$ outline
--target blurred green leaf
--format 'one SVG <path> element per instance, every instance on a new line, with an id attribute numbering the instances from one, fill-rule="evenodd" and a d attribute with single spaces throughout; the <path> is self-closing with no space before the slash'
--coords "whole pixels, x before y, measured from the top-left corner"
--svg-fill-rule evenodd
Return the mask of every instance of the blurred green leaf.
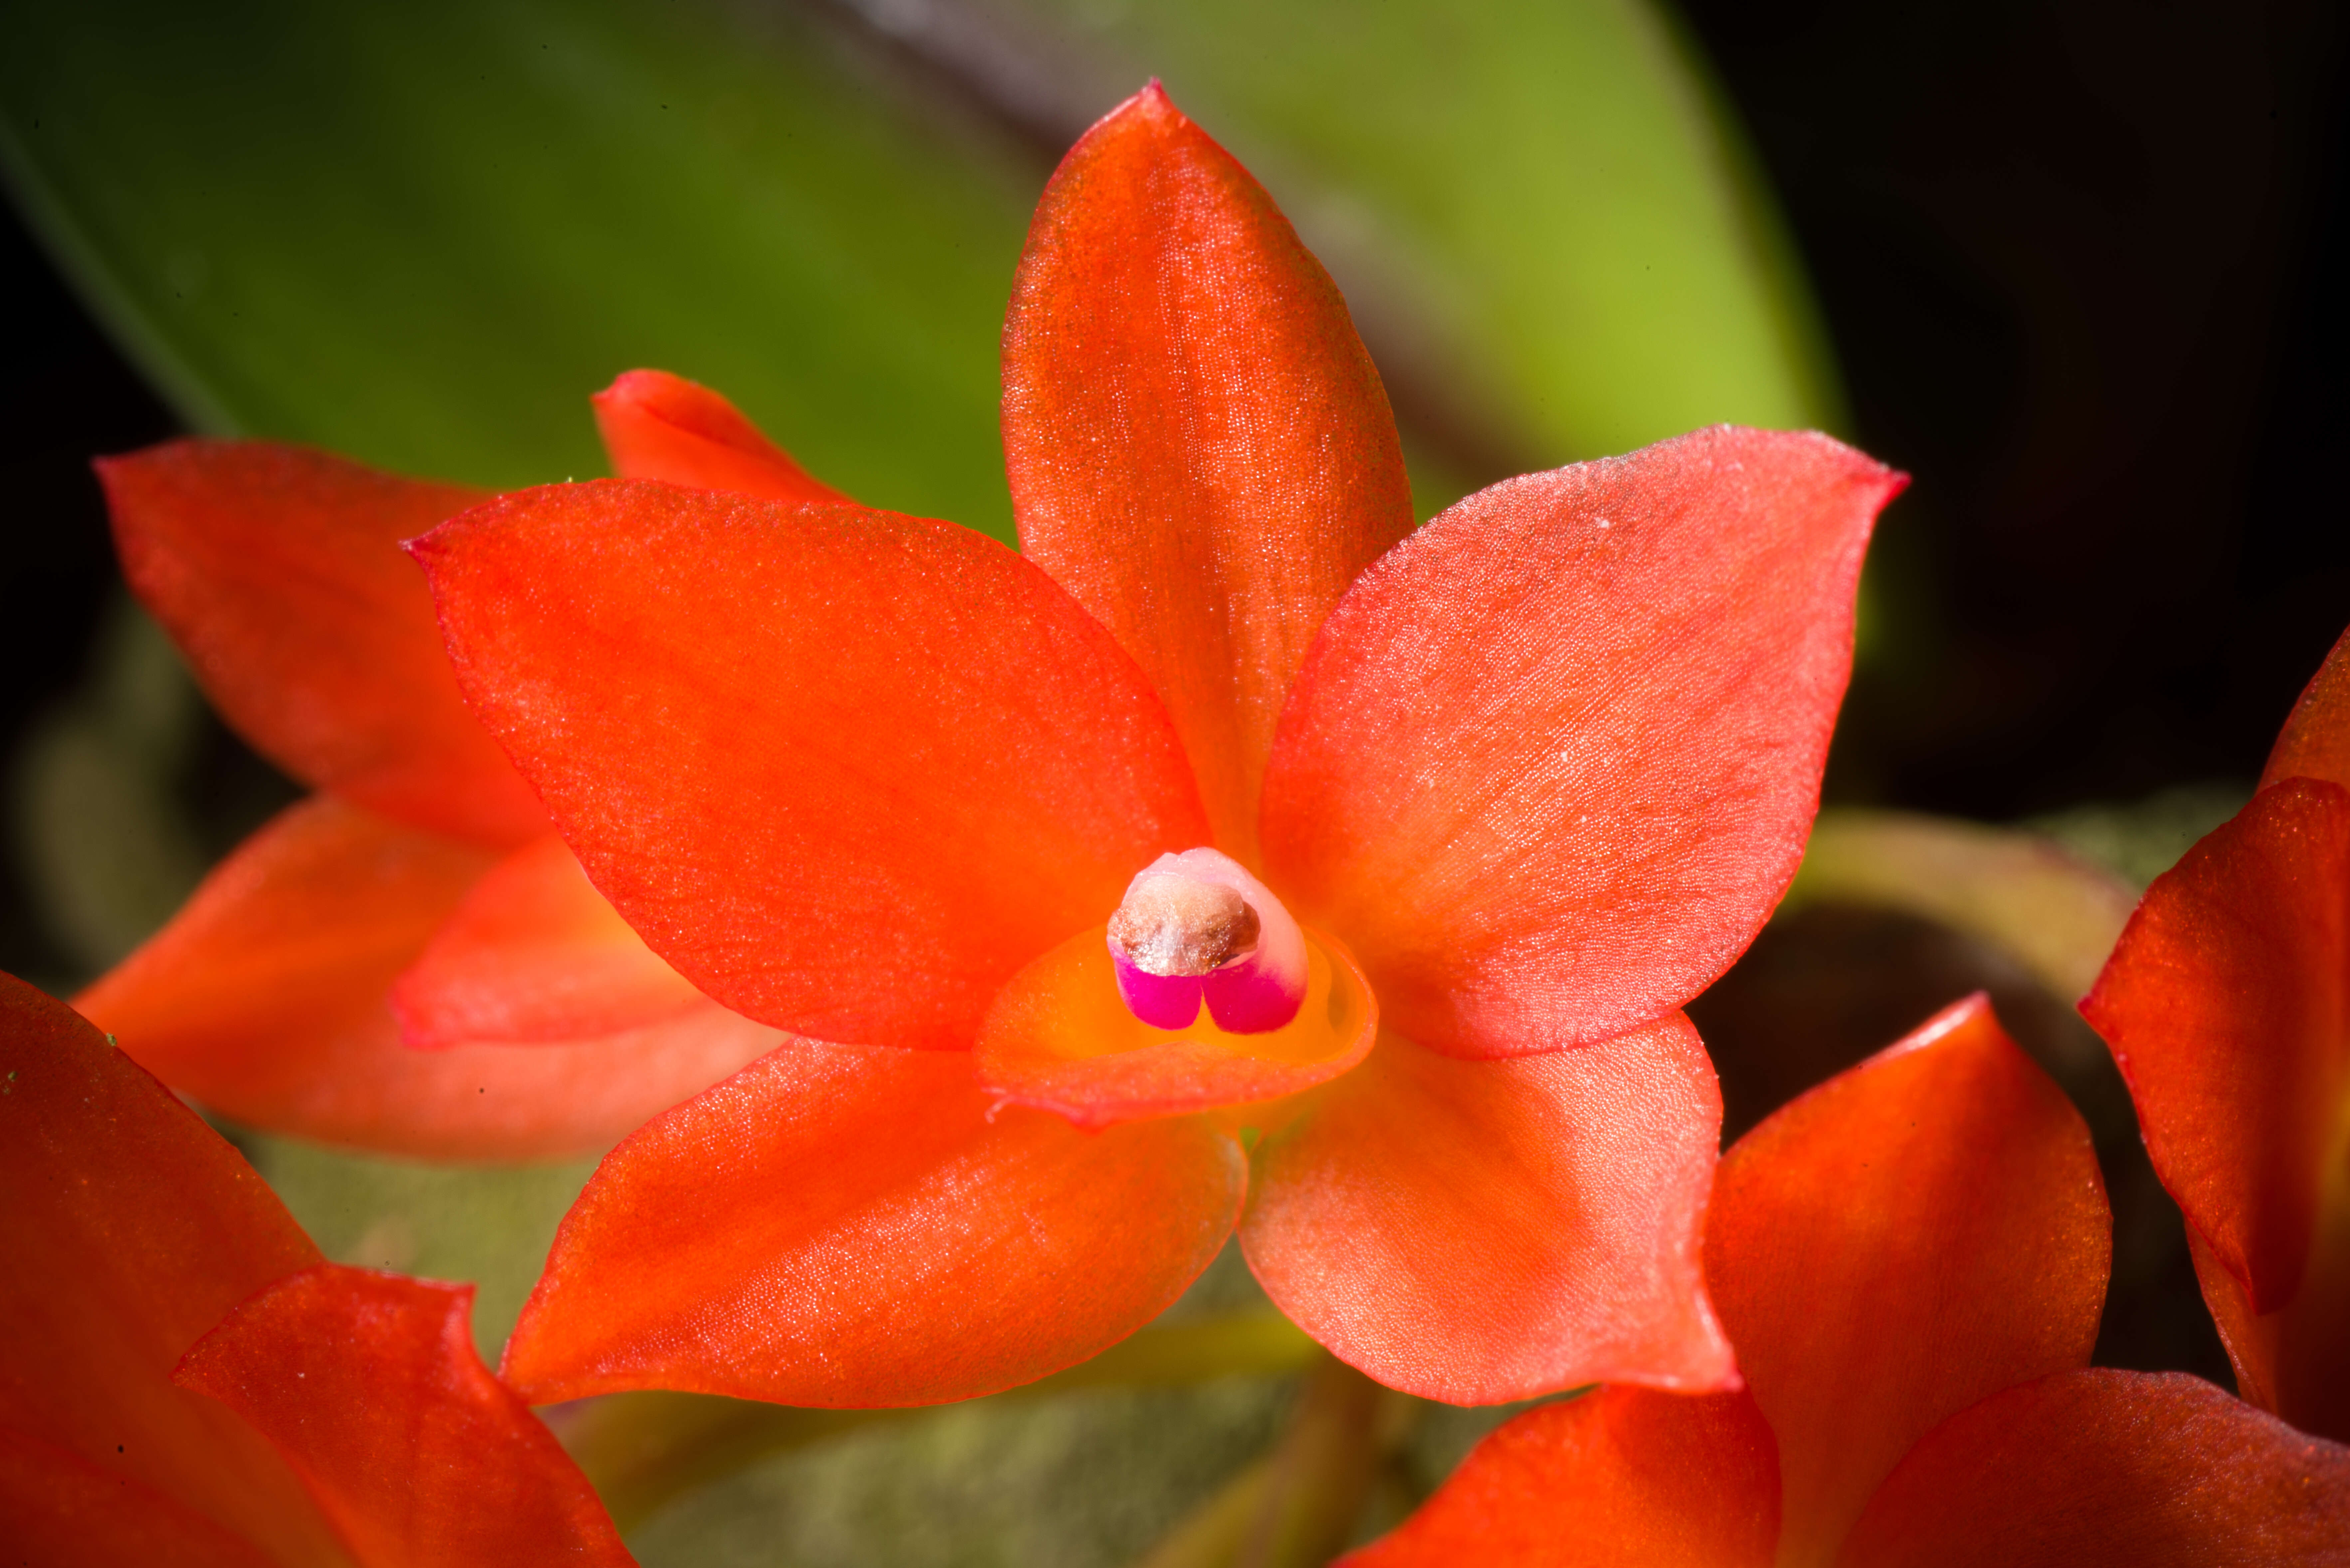
<path id="1" fill-rule="evenodd" d="M 149 373 L 198 427 L 309 441 L 401 470 L 504 485 L 600 471 L 583 397 L 623 368 L 654 363 L 721 387 L 826 477 L 875 502 L 1008 531 L 995 421 L 997 330 L 1029 205 L 1057 150 L 1152 71 L 1269 182 L 1347 287 L 1396 396 L 1428 506 L 1503 472 L 1627 448 L 1704 422 L 1834 423 L 1834 391 L 1787 249 L 1670 26 L 1633 0 L 1565 3 L 1124 6 L 1096 0 L 495 0 L 346 8 L 280 0 L 88 0 L 71 8 L 13 0 L 0 66 L 0 155 L 21 202 Z"/>
<path id="2" fill-rule="evenodd" d="M 400 470 L 505 485 L 603 472 L 584 399 L 621 369 L 653 363 L 725 389 L 829 479 L 881 504 L 1008 528 L 994 426 L 995 343 L 1034 182 L 983 136 L 950 136 L 870 85 L 803 27 L 754 28 L 692 5 L 608 0 L 414 0 L 399 6 L 315 5 L 297 0 L 95 0 L 78 5 L 8 5 L 0 67 L 0 143 L 18 194 L 145 369 L 199 427 L 315 441 Z"/>

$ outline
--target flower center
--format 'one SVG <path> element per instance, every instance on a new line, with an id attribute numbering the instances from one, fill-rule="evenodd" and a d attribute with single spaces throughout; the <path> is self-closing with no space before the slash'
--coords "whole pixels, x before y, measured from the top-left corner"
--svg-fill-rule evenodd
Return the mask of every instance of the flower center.
<path id="1" fill-rule="evenodd" d="M 1303 932 L 1272 893 L 1232 859 L 1204 846 L 1161 857 L 1134 877 L 1106 931 L 1122 999 L 1136 1018 L 1158 1029 L 1189 1028 L 1204 1003 L 1219 1029 L 1239 1034 L 1277 1030 L 1295 1017 L 1306 989 L 1307 960 Z"/>

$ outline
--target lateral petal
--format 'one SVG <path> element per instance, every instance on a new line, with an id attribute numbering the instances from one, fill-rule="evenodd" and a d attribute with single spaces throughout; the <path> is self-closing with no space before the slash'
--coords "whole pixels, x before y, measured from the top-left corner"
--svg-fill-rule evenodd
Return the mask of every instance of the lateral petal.
<path id="1" fill-rule="evenodd" d="M 727 491 L 788 504 L 847 502 L 849 498 L 814 479 L 721 395 L 687 379 L 656 369 L 627 371 L 592 400 L 599 432 L 617 477 L 664 482 L 688 487 Z"/>
<path id="2" fill-rule="evenodd" d="M 1003 421 L 1007 466 L 1022 547 L 1110 629 L 1164 699 L 1198 774 L 1218 848 L 1256 865 L 1256 802 L 1282 702 L 1316 628 L 1357 574 L 1413 525 L 1409 486 L 1388 399 L 1336 288 L 1263 189 L 1238 162 L 1177 110 L 1155 82 L 1095 125 L 1067 154 L 1042 196 L 1015 280 L 1004 333 Z"/>
<path id="3" fill-rule="evenodd" d="M 389 1002 L 409 1045 L 434 1049 L 466 1043 L 560 1043 L 608 1035 L 661 1022 L 705 1002 L 706 998 L 649 949 L 594 887 L 560 836 L 550 834 L 512 853 L 475 882 L 452 914 L 439 924 L 421 954 L 392 983 Z"/>
<path id="4" fill-rule="evenodd" d="M 173 637 L 227 722 L 265 755 L 296 776 L 410 826 L 494 846 L 545 831 L 546 815 L 459 696 L 423 580 L 399 545 L 482 499 L 474 490 L 393 477 L 323 452 L 268 442 L 182 440 L 96 463 L 107 493 L 120 561 L 132 590 Z"/>
<path id="5" fill-rule="evenodd" d="M 2346 631 L 2331 650 L 2298 700 L 2272 750 L 2259 784 L 2263 787 L 2293 776 L 2315 778 L 2350 787 L 2350 631 Z"/>
<path id="6" fill-rule="evenodd" d="M 1339 1568 L 1769 1568 L 1779 1532 L 1779 1480 L 1773 1433 L 1750 1397 L 1742 1392 L 1703 1397 L 1675 1396 L 1634 1387 L 1612 1386 L 1519 1415 L 1484 1438 L 1428 1501 L 1392 1534 L 1340 1560 Z"/>
<path id="7" fill-rule="evenodd" d="M 773 1047 L 778 1033 L 703 1001 L 650 1024 L 593 1041 L 528 1046 L 463 1044 L 429 1052 L 404 1048 L 386 1001 L 387 990 L 492 863 L 486 854 L 395 825 L 326 795 L 290 807 L 218 867 L 164 929 L 82 995 L 79 1004 L 140 1063 L 208 1106 L 253 1125 L 341 1144 L 435 1158 L 527 1158 L 592 1152 Z"/>
<path id="8" fill-rule="evenodd" d="M 174 1376 L 180 1386 L 218 1399 L 274 1443 L 369 1568 L 525 1568 L 544 1564 L 634 1564 L 590 1485 L 544 1424 L 480 1363 L 469 1327 L 473 1289 L 323 1263 L 270 1286 L 239 1306 L 190 1350 Z"/>
<path id="9" fill-rule="evenodd" d="M 877 1044 L 963 1049 L 1002 982 L 1050 946 L 1107 918 L 1137 868 L 1206 836 L 1195 790 L 1170 723 L 1139 671 L 1082 609 L 1032 565 L 984 536 L 951 525 L 847 506 L 797 508 L 652 483 L 605 481 L 503 496 L 418 542 L 466 690 L 545 797 L 593 880 L 655 950 L 710 995 L 748 1015 L 798 1033 Z"/>
<path id="10" fill-rule="evenodd" d="M 1777 1438 L 1784 1503 L 1782 1562 L 1823 1562 L 1911 1442 L 1951 1414 L 2012 1383 L 2085 1365 L 2100 1318 L 2111 1253 L 2109 1212 L 2086 1128 L 2061 1091 L 2007 1038 L 1981 994 L 1950 1007 L 1898 1044 L 1794 1100 L 1746 1135 L 1722 1158 L 1706 1233 L 1706 1276 L 1751 1389 Z"/>
<path id="11" fill-rule="evenodd" d="M 1323 627 L 1289 699 L 1266 777 L 1262 830 L 1269 875 L 1299 918 L 1342 934 L 1364 960 L 1393 1028 L 1449 1054 L 1492 1057 L 1591 1043 L 1670 1012 L 1711 982 L 1747 947 L 1794 875 L 1817 807 L 1821 769 L 1849 669 L 1856 584 L 1873 518 L 1905 480 L 1827 437 L 1715 427 L 1615 458 L 1504 482 L 1451 507 L 1364 574 Z"/>
<path id="12" fill-rule="evenodd" d="M 507 1346 L 504 1376 L 536 1404 L 628 1388 L 663 1387 L 820 1407 L 903 1406 L 960 1400 L 1026 1383 L 1095 1355 L 1163 1311 L 1212 1258 L 1236 1220 L 1246 1169 L 1232 1137 L 1198 1116 L 1135 1122 L 1088 1134 L 1049 1114 L 994 1104 L 977 1085 L 968 1056 L 792 1041 L 718 1086 L 647 1125 L 608 1157 L 562 1224 L 546 1269 Z"/>
<path id="13" fill-rule="evenodd" d="M 2239 815 L 2203 838 L 2149 888 L 2080 1012 L 2107 1042 L 2131 1089 L 2149 1155 L 2165 1185 L 2219 1262 L 2246 1285 L 2255 1313 L 2268 1314 L 2289 1303 L 2299 1286 L 2327 1196 L 2326 1172 L 2350 1155 L 2350 791 L 2333 784 L 2297 776 L 2262 790 Z M 2336 1179 L 2333 1197 L 2350 1221 L 2350 1192 Z"/>
<path id="14" fill-rule="evenodd" d="M 2091 1368 L 2059 1373 L 1994 1395 L 1952 1417 L 1924 1436 L 1872 1498 L 1836 1561 L 1840 1568 L 1970 1568 L 1993 1563 L 2011 1568 L 2199 1568 L 2216 1563 L 2308 1564 L 2350 1563 L 2350 1449 L 2310 1438 L 2190 1376 Z"/>
<path id="15" fill-rule="evenodd" d="M 1339 1356 L 1393 1388 L 1456 1404 L 1513 1400 L 1603 1379 L 1696 1392 L 1735 1385 L 1731 1352 L 1705 1295 L 1699 1244 L 1718 1145 L 1721 1102 L 1697 1033 L 1678 1014 L 1593 1048 L 1492 1062 L 1461 1062 L 1387 1033 L 1362 1066 L 1322 1090 L 1301 1118 L 1260 1144 L 1241 1241 L 1255 1274 L 1281 1310 Z"/>
<path id="16" fill-rule="evenodd" d="M 287 1563 L 345 1562 L 337 1537 L 275 1451 L 226 1410 L 171 1386 L 170 1372 L 189 1345 L 253 1290 L 319 1261 L 317 1250 L 244 1158 L 163 1087 L 62 1003 L 10 977 L 0 976 L 0 1425 L 97 1470 L 109 1487 L 128 1481 Z M 36 1465 L 40 1455 L 18 1444 L 8 1468 Z"/>

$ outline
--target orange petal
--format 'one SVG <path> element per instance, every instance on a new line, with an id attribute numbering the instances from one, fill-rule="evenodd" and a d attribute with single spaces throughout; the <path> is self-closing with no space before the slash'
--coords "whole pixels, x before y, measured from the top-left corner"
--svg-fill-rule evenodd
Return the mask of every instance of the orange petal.
<path id="1" fill-rule="evenodd" d="M 395 826 L 326 795 L 292 806 L 218 867 L 168 927 L 79 998 L 80 1005 L 134 1057 L 182 1090 L 240 1121 L 332 1142 L 438 1158 L 526 1158 L 591 1152 L 772 1048 L 779 1034 L 705 1001 L 648 1026 L 562 1047 L 465 1044 L 429 1053 L 403 1047 L 385 992 L 491 863 L 485 855 L 450 841 Z"/>
<path id="2" fill-rule="evenodd" d="M 391 477 L 325 453 L 260 441 L 179 441 L 99 463 L 123 569 L 135 593 L 175 639 L 227 721 L 260 751 L 296 776 L 414 826 L 490 844 L 508 844 L 546 829 L 546 814 L 458 695 L 423 580 L 399 544 L 481 500 L 473 490 Z"/>
<path id="3" fill-rule="evenodd" d="M 2190 1223 L 2188 1238 L 2199 1284 L 2235 1371 L 2239 1393 L 2247 1401 L 2277 1415 L 2302 1430 L 2339 1441 L 2350 1441 L 2350 1337 L 2342 1331 L 2350 1321 L 2350 1203 L 2328 1203 L 2303 1281 L 2289 1303 L 2269 1314 L 2255 1314 L 2244 1285 L 2220 1261 Z M 2335 1180 L 2350 1179 L 2350 1171 L 2336 1163 Z"/>
<path id="4" fill-rule="evenodd" d="M 1045 950 L 1106 919 L 1139 867 L 1205 838 L 1195 791 L 1171 728 L 1132 661 L 1044 574 L 997 543 L 956 526 L 845 506 L 799 508 L 655 484 L 608 481 L 522 492 L 470 513 L 416 545 L 440 600 L 462 680 L 546 799 L 593 880 L 662 957 L 729 1007 L 799 1033 L 877 1044 L 966 1048 L 1000 985 Z"/>
<path id="5" fill-rule="evenodd" d="M 1068 153 L 1042 196 L 1016 277 L 1004 332 L 1003 427 L 1021 547 L 1099 618 L 1141 665 L 1168 707 L 1198 774 L 1218 847 L 1256 864 L 1256 802 L 1281 704 L 1318 625 L 1359 571 L 1412 526 L 1409 485 L 1385 393 L 1335 286 L 1256 181 L 1175 108 L 1155 83 L 1098 122 Z"/>
<path id="6" fill-rule="evenodd" d="M 549 835 L 514 852 L 478 880 L 390 989 L 390 1003 L 408 1045 L 438 1049 L 464 1043 L 559 1043 L 613 1034 L 664 1021 L 705 1002 L 691 983 L 652 952 L 589 882 L 561 837 Z"/>
<path id="7" fill-rule="evenodd" d="M 847 502 L 849 498 L 813 479 L 724 398 L 691 381 L 660 370 L 639 369 L 627 372 L 592 400 L 598 430 L 616 474 L 620 478 L 659 481 L 689 487 L 733 492 L 787 504 Z"/>
<path id="8" fill-rule="evenodd" d="M 2345 631 L 2299 699 L 2273 746 L 2259 784 L 2263 787 L 2293 776 L 2313 777 L 2350 787 L 2350 631 Z"/>
<path id="9" fill-rule="evenodd" d="M 2085 1364 L 2099 1322 L 2111 1253 L 2109 1212 L 2086 1128 L 2061 1091 L 2007 1039 L 1981 995 L 1951 1007 L 1896 1045 L 1794 1101 L 1746 1135 L 1722 1159 L 1706 1235 L 1707 1278 L 1749 1385 L 1777 1438 L 1784 1492 L 1784 1562 L 1822 1562 L 1911 1442 L 1953 1412 L 2018 1381 Z"/>
<path id="10" fill-rule="evenodd" d="M 1281 1310 L 1339 1356 L 1392 1387 L 1451 1403 L 1496 1403 L 1605 1379 L 1699 1391 L 1735 1383 L 1730 1351 L 1705 1298 L 1698 1246 L 1719 1137 L 1721 1102 L 1696 1032 L 1679 1015 L 1588 1049 L 1488 1063 L 1449 1059 L 1388 1034 L 1363 1066 L 1324 1090 L 1305 1116 L 1262 1144 L 1241 1240 L 1257 1276 Z"/>
<path id="11" fill-rule="evenodd" d="M 175 1375 L 178 1384 L 223 1402 L 273 1442 L 367 1564 L 447 1568 L 513 1568 L 525 1564 L 633 1564 L 595 1493 L 547 1428 L 480 1363 L 469 1326 L 473 1289 L 322 1263 L 270 1287 L 240 1306 L 190 1350 Z"/>
<path id="12" fill-rule="evenodd" d="M 334 1534 L 272 1449 L 225 1409 L 172 1386 L 169 1374 L 189 1345 L 253 1290 L 317 1262 L 319 1254 L 244 1159 L 161 1085 L 65 1006 L 12 978 L 0 976 L 0 1423 L 96 1469 L 111 1487 L 125 1481 L 160 1495 L 284 1562 L 340 1561 Z"/>
<path id="13" fill-rule="evenodd" d="M 1051 950 L 1012 980 L 994 1001 L 976 1044 L 978 1074 L 987 1087 L 1007 1101 L 1055 1112 L 1082 1127 L 1267 1101 L 1304 1091 L 1345 1073 L 1363 1060 L 1377 1035 L 1378 1012 L 1370 989 L 1343 946 L 1321 933 L 1308 933 L 1308 990 L 1296 1017 L 1280 1029 L 1256 1033 L 1228 1033 L 1202 1009 L 1196 1023 L 1177 1033 L 1153 1028 L 1136 1018 L 1120 997 L 1102 929 L 1094 929 Z"/>
<path id="14" fill-rule="evenodd" d="M 1714 428 L 1617 458 L 1509 481 L 1457 504 L 1365 574 L 1324 627 L 1285 711 L 1265 785 L 1263 826 L 1268 877 L 1299 917 L 1344 936 L 1371 973 L 1390 1027 L 1451 1054 L 1489 1057 L 1591 1043 L 1670 1012 L 1711 982 L 1745 949 L 1794 875 L 1816 809 L 1821 769 L 1848 670 L 1856 582 L 1873 517 L 1904 480 L 1827 437 Z"/>
<path id="15" fill-rule="evenodd" d="M 1486 1437 L 1423 1507 L 1391 1535 L 1339 1561 L 1344 1568 L 1768 1568 L 1779 1526 L 1779 1479 L 1773 1435 L 1750 1397 L 1742 1393 L 1691 1397 L 1617 1386 L 1526 1412 Z"/>
<path id="16" fill-rule="evenodd" d="M 2299 1286 L 2326 1196 L 2325 1172 L 2350 1158 L 2350 793 L 2333 784 L 2297 777 L 2265 789 L 2235 817 L 2203 838 L 2150 887 L 2080 1011 L 2109 1044 L 2132 1092 L 2154 1168 L 2219 1262 L 2248 1287 L 2254 1311 L 2266 1314 L 2288 1304 Z M 2350 1191 L 2337 1179 L 2333 1197 L 2350 1220 Z"/>
<path id="17" fill-rule="evenodd" d="M 281 1568 L 259 1549 L 203 1516 L 121 1473 L 5 1428 L 0 1428 L 0 1518 L 7 1523 L 6 1552 L 12 1563 L 87 1568 Z"/>
<path id="18" fill-rule="evenodd" d="M 1201 1117 L 1134 1122 L 1089 1135 L 1046 1113 L 996 1106 L 974 1083 L 966 1055 L 789 1042 L 735 1077 L 648 1125 L 608 1156 L 562 1225 L 545 1273 L 508 1345 L 504 1375 L 536 1404 L 626 1388 L 665 1387 L 824 1407 L 901 1406 L 963 1399 L 1029 1382 L 1097 1354 L 1164 1309 L 1212 1258 L 1233 1225 L 1245 1179 L 1238 1147 Z"/>
<path id="19" fill-rule="evenodd" d="M 2192 1376 L 2095 1368 L 2062 1373 L 1994 1395 L 1928 1432 L 1877 1492 L 1836 1561 L 1840 1568 L 2200 1568 L 2211 1564 L 2317 1564 L 2350 1561 L 2350 1449 L 2308 1438 Z"/>

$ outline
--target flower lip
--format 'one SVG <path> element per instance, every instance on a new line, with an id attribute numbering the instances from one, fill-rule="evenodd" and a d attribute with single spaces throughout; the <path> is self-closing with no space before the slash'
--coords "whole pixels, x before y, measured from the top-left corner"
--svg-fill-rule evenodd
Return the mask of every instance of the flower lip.
<path id="1" fill-rule="evenodd" d="M 1122 1000 L 1135 1017 L 1154 1028 L 1180 1032 L 1196 1021 L 1203 1002 L 1219 1028 L 1232 1033 L 1260 1033 L 1280 1029 L 1295 1017 L 1306 993 L 1308 968 L 1305 936 L 1277 898 L 1244 868 L 1217 850 L 1204 847 L 1162 856 L 1133 878 L 1104 933 Z"/>

